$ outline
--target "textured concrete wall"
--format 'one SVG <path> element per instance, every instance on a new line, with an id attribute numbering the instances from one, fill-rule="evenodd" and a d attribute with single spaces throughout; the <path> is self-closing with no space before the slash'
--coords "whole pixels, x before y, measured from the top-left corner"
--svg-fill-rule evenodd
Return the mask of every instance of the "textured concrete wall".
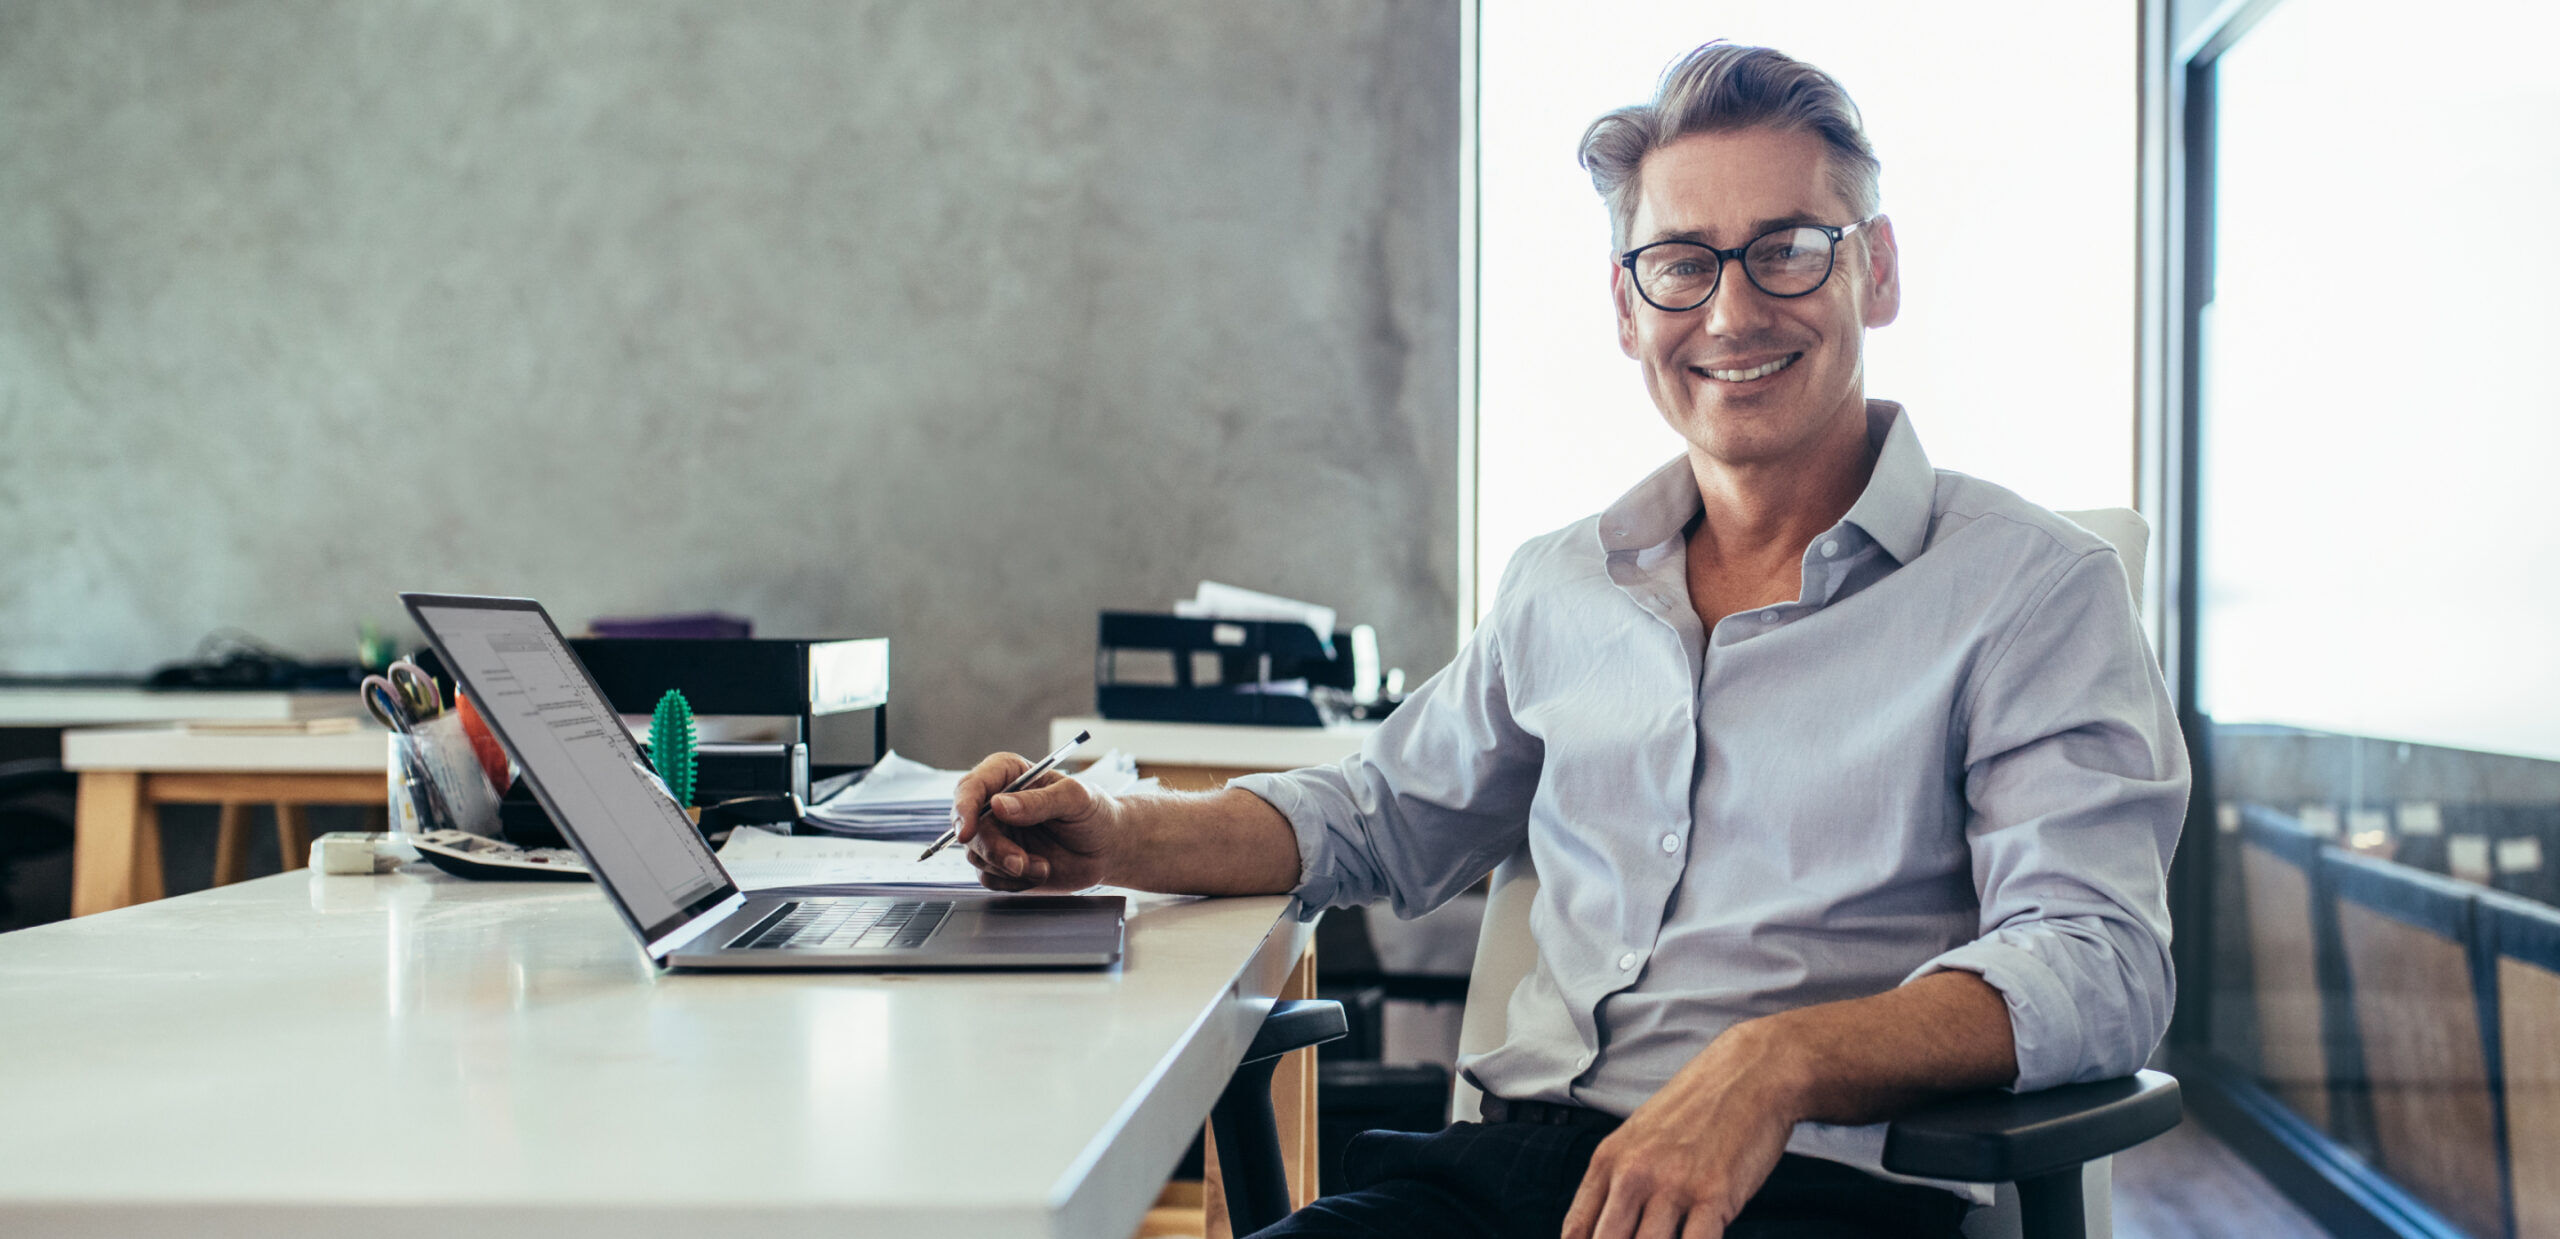
<path id="1" fill-rule="evenodd" d="M 1259 4 L 579 0 L 63 4 L 0 0 L 0 670 L 141 669 L 231 625 L 303 652 L 340 654 L 360 617 L 394 620 L 402 587 L 535 594 L 571 626 L 598 614 L 722 607 L 753 615 L 764 633 L 892 636 L 902 748 L 937 761 L 1041 742 L 1048 716 L 1088 708 L 1095 609 L 1160 605 L 1207 576 L 1323 601 L 1382 628 L 1389 660 L 1423 673 L 1446 661 L 1455 634 L 1458 23 L 1454 0 Z"/>

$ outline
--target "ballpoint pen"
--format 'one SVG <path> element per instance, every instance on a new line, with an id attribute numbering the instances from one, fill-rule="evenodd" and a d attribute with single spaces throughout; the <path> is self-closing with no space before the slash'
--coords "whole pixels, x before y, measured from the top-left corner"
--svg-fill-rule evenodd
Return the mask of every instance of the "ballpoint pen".
<path id="1" fill-rule="evenodd" d="M 1034 781 L 1060 763 L 1077 748 L 1090 738 L 1090 731 L 1080 731 L 1074 738 L 1051 753 L 1001 789 L 996 796 L 1025 790 Z M 959 826 L 957 809 L 955 805 L 952 825 L 923 852 L 918 861 L 929 859 L 957 839 Z M 988 807 L 992 806 L 992 795 Z"/>

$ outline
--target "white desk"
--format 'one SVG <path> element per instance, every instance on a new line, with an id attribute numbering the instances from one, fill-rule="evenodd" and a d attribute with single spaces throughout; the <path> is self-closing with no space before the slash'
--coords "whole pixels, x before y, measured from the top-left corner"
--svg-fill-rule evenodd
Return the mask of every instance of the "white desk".
<path id="1" fill-rule="evenodd" d="M 214 719 L 279 721 L 360 714 L 361 706 L 353 691 L 293 692 L 185 690 L 151 690 L 138 687 L 70 687 L 40 684 L 0 685 L 0 727 L 55 728 Z"/>
<path id="2" fill-rule="evenodd" d="M 466 883 L 430 873 L 328 878 L 304 870 L 0 937 L 0 1233 L 29 1236 L 326 1235 L 649 1239 L 710 1236 L 1128 1237 L 1194 1134 L 1311 936 L 1277 897 L 1139 903 L 1123 968 L 1101 973 L 654 975 L 597 890 L 584 885 Z"/>

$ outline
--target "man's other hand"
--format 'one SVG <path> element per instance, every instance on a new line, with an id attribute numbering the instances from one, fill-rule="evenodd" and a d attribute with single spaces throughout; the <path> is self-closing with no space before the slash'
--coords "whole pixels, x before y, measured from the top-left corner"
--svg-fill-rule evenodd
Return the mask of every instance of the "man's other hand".
<path id="1" fill-rule="evenodd" d="M 1761 1053 L 1746 1023 L 1714 1041 L 1598 1146 L 1564 1223 L 1563 1239 L 1717 1239 L 1776 1168 L 1798 1116 L 1781 1072 Z"/>
<path id="2" fill-rule="evenodd" d="M 1116 804 L 1110 797 L 1093 792 L 1082 783 L 1053 769 L 1032 787 L 1019 792 L 997 794 L 1033 764 L 1014 753 L 998 753 L 985 759 L 960 780 L 953 805 L 960 818 L 959 839 L 985 887 L 1000 891 L 1079 890 L 1103 883 L 1106 857 L 1117 834 Z"/>

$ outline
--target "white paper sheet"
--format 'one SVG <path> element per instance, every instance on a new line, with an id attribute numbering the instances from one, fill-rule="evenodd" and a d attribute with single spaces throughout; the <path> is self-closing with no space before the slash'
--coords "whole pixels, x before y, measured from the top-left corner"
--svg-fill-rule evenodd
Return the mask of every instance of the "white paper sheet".
<path id="1" fill-rule="evenodd" d="M 784 836 L 746 826 L 734 831 L 718 855 L 741 890 L 751 891 L 783 886 L 827 884 L 880 884 L 979 887 L 975 871 L 958 848 L 947 849 L 927 862 L 915 859 L 921 848 L 914 844 L 834 837 Z"/>
<path id="2" fill-rule="evenodd" d="M 947 807 L 956 793 L 956 786 L 965 771 L 936 769 L 892 751 L 883 756 L 866 776 L 826 804 L 834 806 L 936 802 Z"/>
<path id="3" fill-rule="evenodd" d="M 1331 608 L 1212 581 L 1202 581 L 1193 598 L 1174 602 L 1174 614 L 1181 617 L 1299 622 L 1305 624 L 1314 631 L 1319 641 L 1331 642 L 1337 613 Z"/>

